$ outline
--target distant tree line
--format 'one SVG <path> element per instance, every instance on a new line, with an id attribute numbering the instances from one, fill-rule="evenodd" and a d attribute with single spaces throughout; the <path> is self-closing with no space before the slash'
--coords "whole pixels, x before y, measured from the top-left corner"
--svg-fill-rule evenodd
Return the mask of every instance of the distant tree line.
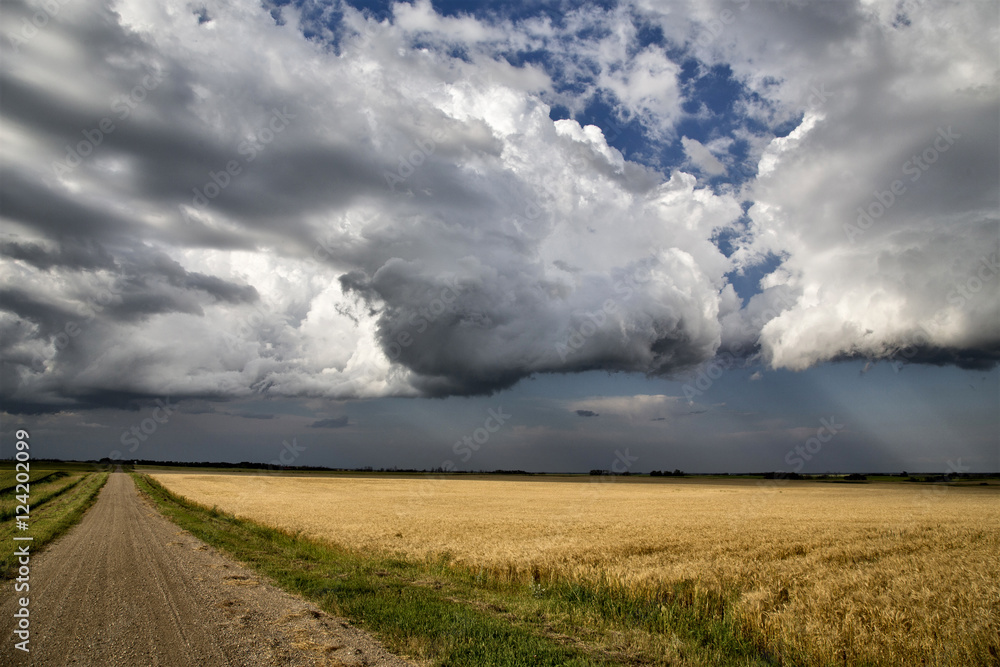
<path id="1" fill-rule="evenodd" d="M 335 471 L 339 469 L 321 466 L 286 466 L 244 461 L 238 463 L 228 462 L 207 462 L 171 461 L 137 459 L 123 460 L 114 460 L 106 457 L 97 462 L 103 464 L 110 464 L 182 467 L 205 467 L 229 469 L 272 469 L 314 471 Z"/>
<path id="2" fill-rule="evenodd" d="M 905 476 L 909 482 L 931 482 L 935 483 L 944 482 L 950 482 L 963 479 L 967 480 L 980 479 L 984 479 L 990 477 L 990 475 L 980 474 L 958 473 L 947 473 L 939 475 L 932 475 L 924 476 L 922 479 L 911 475 L 908 476 L 905 472 L 900 476 Z"/>
<path id="3" fill-rule="evenodd" d="M 552 473 L 534 473 L 518 469 L 505 469 L 469 471 L 445 470 L 441 467 L 425 469 L 390 467 L 375 468 L 371 466 L 352 468 L 317 466 L 288 466 L 246 461 L 237 463 L 204 461 L 199 462 L 138 459 L 113 459 L 106 457 L 99 460 L 76 460 L 77 463 L 130 466 L 135 465 L 204 468 L 300 471 L 401 473 L 421 474 L 543 475 Z M 766 479 L 846 481 L 852 482 L 867 481 L 869 477 L 897 477 L 909 482 L 935 483 L 995 479 L 1000 477 L 1000 472 L 975 473 L 911 474 L 906 471 L 891 473 L 878 472 L 842 474 L 803 474 L 792 472 L 771 471 L 763 472 L 739 473 L 747 477 L 762 477 Z M 692 475 L 677 469 L 670 471 L 652 470 L 649 477 L 682 477 Z M 620 473 L 605 469 L 592 469 L 588 472 L 592 476 L 626 476 L 640 474 L 627 471 Z M 33 458 L 31 461 L 59 463 L 67 460 L 52 458 Z M 13 462 L 13 458 L 0 458 L 0 462 Z M 730 475 L 730 473 L 711 473 L 711 475 Z M 698 477 L 704 473 L 693 473 Z"/>
<path id="4" fill-rule="evenodd" d="M 593 469 L 588 473 L 592 476 L 629 476 L 634 473 L 627 471 L 620 473 L 605 469 Z M 655 470 L 650 472 L 649 476 L 653 477 L 668 476 L 672 476 L 681 477 L 687 475 L 682 471 L 676 468 L 673 472 L 669 471 L 659 471 Z"/>
<path id="5" fill-rule="evenodd" d="M 793 472 L 767 472 L 762 475 L 764 479 L 804 480 L 823 480 L 866 481 L 868 476 L 857 473 L 853 473 L 845 476 L 825 474 L 817 475 L 801 474 Z"/>
<path id="6" fill-rule="evenodd" d="M 230 469 L 258 469 L 296 471 L 357 472 L 402 473 L 421 473 L 426 474 L 447 472 L 442 468 L 422 469 L 411 468 L 387 467 L 376 468 L 369 466 L 354 468 L 349 468 L 318 466 L 289 466 L 243 461 L 238 463 L 205 461 L 201 462 L 149 460 L 114 460 L 106 457 L 94 463 L 109 464 L 181 467 L 200 467 Z M 498 470 L 462 471 L 451 470 L 450 473 L 465 474 L 527 475 L 537 474 L 521 470 L 496 469 Z M 45 459 L 33 459 L 39 461 Z"/>

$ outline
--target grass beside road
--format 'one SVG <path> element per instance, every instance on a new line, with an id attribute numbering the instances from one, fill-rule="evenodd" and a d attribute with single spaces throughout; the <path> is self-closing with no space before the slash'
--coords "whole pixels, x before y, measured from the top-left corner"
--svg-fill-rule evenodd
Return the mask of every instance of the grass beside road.
<path id="1" fill-rule="evenodd" d="M 162 513 L 192 534 L 261 572 L 285 588 L 305 596 L 329 612 L 346 617 L 379 635 L 389 649 L 434 665 L 609 665 L 616 664 L 769 665 L 754 641 L 739 632 L 730 612 L 730 601 L 711 595 L 690 581 L 659 593 L 654 597 L 638 598 L 615 586 L 526 585 L 499 580 L 449 563 L 447 559 L 420 561 L 366 555 L 240 519 L 176 496 L 147 476 L 135 474 L 137 487 L 156 503 Z"/>
<path id="2" fill-rule="evenodd" d="M 29 506 L 32 512 L 36 511 L 47 502 L 71 490 L 85 478 L 85 473 L 70 474 L 63 471 L 57 471 L 30 482 Z M 16 509 L 24 497 L 15 486 L 0 491 L 0 523 L 8 520 L 17 518 Z M 24 490 L 23 485 L 20 491 Z"/>
<path id="3" fill-rule="evenodd" d="M 28 521 L 29 528 L 25 531 L 19 530 L 16 524 L 16 517 L 7 512 L 3 512 L 3 518 L 0 522 L 0 543 L 8 546 L 14 543 L 12 539 L 15 535 L 32 537 L 33 541 L 22 544 L 29 544 L 34 554 L 79 522 L 85 512 L 96 500 L 98 494 L 108 477 L 108 472 L 77 472 L 74 467 L 69 480 L 63 479 L 64 475 L 55 475 L 46 478 L 36 487 L 32 481 L 29 497 L 31 510 Z M 4 548 L 0 554 L 0 579 L 10 579 L 15 571 L 13 549 Z M 3 493 L 3 503 L 7 503 L 13 491 Z"/>
<path id="4" fill-rule="evenodd" d="M 32 470 L 29 476 L 29 484 L 43 484 L 50 483 L 68 475 L 67 471 L 59 470 L 42 470 L 40 471 Z M 0 474 L 0 497 L 13 497 L 17 490 L 17 485 L 15 477 L 16 473 L 12 470 L 3 470 Z"/>

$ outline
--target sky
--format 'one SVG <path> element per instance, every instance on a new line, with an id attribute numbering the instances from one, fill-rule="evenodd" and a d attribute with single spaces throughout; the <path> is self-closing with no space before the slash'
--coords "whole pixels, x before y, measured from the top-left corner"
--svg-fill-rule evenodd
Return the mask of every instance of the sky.
<path id="1" fill-rule="evenodd" d="M 9 1 L 0 30 L 0 456 L 12 456 L 15 429 L 30 430 L 34 457 L 274 462 L 335 467 L 726 472 L 997 471 L 1000 467 L 1000 12 L 995 2 L 716 0 L 564 2 L 377 2 L 345 1 L 151 3 L 137 0 Z"/>

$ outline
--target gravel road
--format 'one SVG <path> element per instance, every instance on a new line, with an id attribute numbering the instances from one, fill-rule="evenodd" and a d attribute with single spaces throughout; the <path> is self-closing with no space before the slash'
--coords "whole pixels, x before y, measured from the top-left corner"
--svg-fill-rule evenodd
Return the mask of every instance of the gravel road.
<path id="1" fill-rule="evenodd" d="M 14 650 L 13 619 L 15 600 L 26 594 L 14 592 L 12 581 L 3 582 L 0 617 L 3 640 L 0 655 L 2 665 L 185 666 L 344 665 L 403 666 L 412 664 L 387 652 L 373 637 L 296 596 L 284 592 L 168 521 L 139 495 L 129 475 L 115 471 L 81 522 L 40 554 L 32 556 L 30 578 L 30 654 Z"/>

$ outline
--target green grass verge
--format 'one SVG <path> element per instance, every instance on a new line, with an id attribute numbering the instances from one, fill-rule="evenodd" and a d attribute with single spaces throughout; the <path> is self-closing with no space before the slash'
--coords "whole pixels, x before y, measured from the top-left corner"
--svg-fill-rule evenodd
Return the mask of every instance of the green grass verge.
<path id="1" fill-rule="evenodd" d="M 18 530 L 14 518 L 0 522 L 0 543 L 7 545 L 14 544 L 13 536 L 29 536 L 34 539 L 30 542 L 32 552 L 36 553 L 49 543 L 61 535 L 78 522 L 86 511 L 96 500 L 98 494 L 108 478 L 108 472 L 89 473 L 69 488 L 62 489 L 39 508 L 33 506 L 29 521 L 29 529 L 25 531 Z M 0 555 L 0 579 L 10 579 L 16 569 L 12 549 L 5 548 Z"/>
<path id="2" fill-rule="evenodd" d="M 85 478 L 85 474 L 76 474 L 72 475 L 57 472 L 38 481 L 30 482 L 29 505 L 30 511 L 33 513 L 46 503 L 71 490 Z M 20 504 L 19 499 L 22 495 L 11 493 L 0 496 L 0 522 L 17 518 L 16 509 Z"/>
<path id="3" fill-rule="evenodd" d="M 238 518 L 177 496 L 146 475 L 133 474 L 137 486 L 170 519 L 200 539 L 240 560 L 286 589 L 303 595 L 331 613 L 344 616 L 378 635 L 390 650 L 441 666 L 611 665 L 615 664 L 770 665 L 755 639 L 742 636 L 730 616 L 731 601 L 699 593 L 695 582 L 684 582 L 641 598 L 610 584 L 592 586 L 555 582 L 544 585 L 504 581 L 448 564 L 447 559 L 417 561 L 359 553 Z"/>
<path id="4" fill-rule="evenodd" d="M 62 470 L 51 471 L 45 470 L 32 470 L 29 476 L 29 484 L 47 484 L 66 476 L 70 473 Z M 0 489 L 0 498 L 8 495 L 12 496 L 16 494 L 18 485 L 15 479 L 15 473 L 12 471 L 4 471 L 0 476 L 0 486 L 9 483 L 9 485 Z"/>

